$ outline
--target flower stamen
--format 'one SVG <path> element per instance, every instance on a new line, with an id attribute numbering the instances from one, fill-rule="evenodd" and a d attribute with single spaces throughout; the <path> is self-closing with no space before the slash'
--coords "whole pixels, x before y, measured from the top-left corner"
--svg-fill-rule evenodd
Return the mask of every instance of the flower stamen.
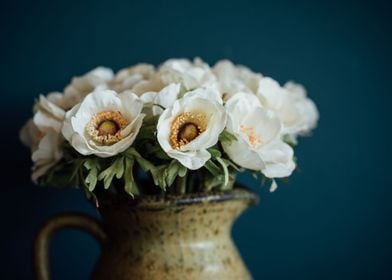
<path id="1" fill-rule="evenodd" d="M 252 148 L 256 148 L 258 145 L 262 143 L 262 142 L 256 134 L 255 136 L 254 129 L 254 128 L 249 127 L 245 127 L 245 126 L 241 124 L 240 127 L 240 131 L 248 136 L 248 141 Z"/>
<path id="2" fill-rule="evenodd" d="M 197 113 L 187 112 L 178 115 L 174 120 L 171 126 L 170 141 L 171 146 L 175 149 L 179 149 L 183 146 L 189 143 L 196 138 L 205 131 L 206 127 L 206 118 L 203 114 Z"/>
<path id="3" fill-rule="evenodd" d="M 118 142 L 123 138 L 122 131 L 129 123 L 118 111 L 105 111 L 94 115 L 87 125 L 86 128 L 87 133 L 93 140 L 99 144 L 106 145 L 110 145 Z"/>

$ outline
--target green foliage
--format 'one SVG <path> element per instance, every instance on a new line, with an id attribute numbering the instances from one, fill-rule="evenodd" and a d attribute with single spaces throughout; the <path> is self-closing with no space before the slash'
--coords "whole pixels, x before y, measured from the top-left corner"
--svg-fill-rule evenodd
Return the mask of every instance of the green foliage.
<path id="1" fill-rule="evenodd" d="M 114 177 L 115 175 L 117 179 L 120 179 L 124 173 L 124 157 L 120 156 L 121 157 L 116 158 L 112 164 L 107 168 L 101 172 L 100 172 L 98 176 L 98 180 L 104 182 L 104 189 L 108 189 L 112 183 Z"/>
<path id="2" fill-rule="evenodd" d="M 226 130 L 228 129 L 224 129 L 222 133 L 219 136 L 219 141 L 224 142 L 231 143 L 233 141 L 237 140 L 236 136 L 228 131 Z"/>
<path id="3" fill-rule="evenodd" d="M 284 142 L 293 147 L 297 145 L 298 144 L 297 140 L 294 136 L 290 135 L 286 134 L 288 135 L 284 135 L 283 140 Z"/>
<path id="4" fill-rule="evenodd" d="M 159 186 L 162 190 L 166 190 L 166 188 L 172 186 L 173 183 L 177 177 L 177 176 L 182 177 L 184 177 L 187 173 L 187 168 L 182 165 L 176 160 L 172 160 L 170 163 L 161 165 L 156 167 L 155 170 L 151 171 L 155 185 Z"/>
<path id="5" fill-rule="evenodd" d="M 88 173 L 84 181 L 85 184 L 90 192 L 91 192 L 95 189 L 98 179 L 98 174 L 100 170 L 101 167 L 100 166 L 97 159 L 91 158 L 93 159 L 87 159 L 84 163 L 83 165 L 88 172 Z M 74 169 L 77 170 L 78 166 Z"/>

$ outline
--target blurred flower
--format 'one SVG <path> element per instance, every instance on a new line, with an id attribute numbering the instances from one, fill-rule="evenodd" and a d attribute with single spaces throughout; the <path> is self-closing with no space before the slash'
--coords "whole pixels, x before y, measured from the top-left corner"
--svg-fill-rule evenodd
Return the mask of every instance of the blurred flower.
<path id="1" fill-rule="evenodd" d="M 200 59 L 197 58 L 192 62 L 186 59 L 170 59 L 163 63 L 159 70 L 159 73 L 164 84 L 176 83 L 180 83 L 188 90 L 192 90 L 199 87 L 210 85 L 215 81 L 215 77 L 212 72 L 209 66 Z"/>
<path id="2" fill-rule="evenodd" d="M 119 70 L 113 79 L 109 83 L 111 89 L 115 90 L 115 91 L 120 93 L 126 90 L 131 90 L 139 95 L 145 92 L 139 89 L 143 88 L 147 83 L 149 84 L 155 74 L 155 68 L 153 65 L 141 63 L 131 67 L 126 68 Z"/>
<path id="3" fill-rule="evenodd" d="M 46 172 L 58 162 L 63 156 L 63 152 L 61 148 L 64 139 L 62 137 L 60 133 L 65 115 L 65 111 L 45 97 L 41 95 L 35 107 L 35 116 L 27 122 L 20 132 L 20 137 L 23 143 L 31 149 L 32 153 L 32 160 L 34 164 L 33 168 L 32 177 L 33 181 L 37 181 L 38 178 L 46 174 Z"/>
<path id="4" fill-rule="evenodd" d="M 295 167 L 292 148 L 281 140 L 282 125 L 277 115 L 272 111 L 261 106 L 256 96 L 248 93 L 238 93 L 229 99 L 225 106 L 228 114 L 228 119 L 227 128 L 237 139 L 230 142 L 222 141 L 222 145 L 225 151 L 233 161 L 242 167 L 260 171 L 268 178 L 286 177 L 290 175 Z"/>
<path id="5" fill-rule="evenodd" d="M 252 72 L 250 69 L 244 66 L 238 66 L 234 65 L 231 61 L 227 60 L 222 60 L 217 62 L 214 66 L 212 71 L 216 75 L 217 79 L 216 84 L 224 100 L 228 99 L 236 93 L 239 92 L 243 92 L 256 93 L 259 84 L 259 80 L 262 78 L 262 74 Z"/>
<path id="6" fill-rule="evenodd" d="M 267 108 L 275 112 L 279 117 L 282 122 L 283 126 L 283 134 L 296 134 L 303 130 L 306 125 L 306 121 L 302 112 L 302 104 L 297 99 L 296 95 L 290 93 L 287 89 L 280 86 L 278 82 L 268 77 L 265 77 L 260 80 L 257 94 L 263 107 Z"/>
<path id="7" fill-rule="evenodd" d="M 300 135 L 306 135 L 317 126 L 317 123 L 319 118 L 319 114 L 316 106 L 314 102 L 310 99 L 307 96 L 305 88 L 301 85 L 293 82 L 287 82 L 283 87 L 291 93 L 294 97 L 294 103 L 297 107 L 301 116 L 302 120 L 302 126 L 298 133 Z"/>
<path id="8" fill-rule="evenodd" d="M 98 67 L 94 69 L 83 75 L 78 77 L 74 77 L 69 85 L 64 89 L 64 93 L 63 98 L 57 97 L 62 105 L 61 107 L 67 110 L 71 108 L 75 105 L 79 103 L 86 95 L 90 93 L 96 89 L 104 89 L 109 88 L 107 84 L 113 77 L 113 72 L 111 69 L 103 67 Z"/>

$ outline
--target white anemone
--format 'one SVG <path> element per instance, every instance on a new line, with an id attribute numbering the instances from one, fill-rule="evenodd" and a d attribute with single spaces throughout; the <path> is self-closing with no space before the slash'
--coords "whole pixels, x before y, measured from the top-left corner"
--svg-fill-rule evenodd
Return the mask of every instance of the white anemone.
<path id="1" fill-rule="evenodd" d="M 310 133 L 310 131 L 316 127 L 319 117 L 318 109 L 313 101 L 307 97 L 306 89 L 301 85 L 293 82 L 287 82 L 283 87 L 290 92 L 293 96 L 297 107 L 299 110 L 302 117 L 302 126 L 298 133 L 300 135 L 305 135 Z"/>
<path id="2" fill-rule="evenodd" d="M 192 62 L 186 59 L 170 59 L 163 63 L 159 70 L 161 76 L 161 80 L 166 84 L 175 83 L 181 83 L 188 90 L 192 90 L 198 87 L 211 85 L 215 81 L 215 77 L 212 72 L 208 64 L 204 63 L 201 59 L 197 58 Z"/>
<path id="3" fill-rule="evenodd" d="M 69 109 L 81 101 L 86 95 L 99 88 L 104 89 L 108 88 L 108 83 L 113 77 L 113 72 L 111 69 L 104 67 L 98 67 L 81 76 L 74 77 L 71 82 L 64 90 L 64 94 L 63 98 L 60 102 L 64 105 L 63 109 Z"/>
<path id="4" fill-rule="evenodd" d="M 32 153 L 32 160 L 34 164 L 33 168 L 32 177 L 33 181 L 37 181 L 38 178 L 42 176 L 62 158 L 63 154 L 61 147 L 63 142 L 63 138 L 60 133 L 65 115 L 65 111 L 53 103 L 47 98 L 41 95 L 39 101 L 36 105 L 34 118 L 28 121 L 22 129 L 20 133 L 20 137 L 23 143 L 31 149 Z"/>
<path id="5" fill-rule="evenodd" d="M 283 134 L 296 134 L 303 130 L 306 125 L 305 115 L 302 112 L 302 104 L 298 102 L 295 95 L 290 93 L 287 89 L 280 86 L 278 82 L 268 77 L 266 77 L 260 80 L 259 85 L 257 96 L 259 97 L 261 104 L 265 107 L 274 111 L 279 117 L 283 124 Z"/>
<path id="6" fill-rule="evenodd" d="M 172 106 L 177 99 L 179 95 L 181 86 L 180 84 L 172 83 L 165 87 L 161 91 L 157 92 L 150 91 L 145 93 L 140 96 L 141 100 L 146 104 L 148 104 L 151 106 L 151 110 L 150 114 L 156 116 L 162 114 L 163 110 Z"/>
<path id="7" fill-rule="evenodd" d="M 153 65 L 141 63 L 134 66 L 122 69 L 118 71 L 113 79 L 109 84 L 111 89 L 115 90 L 115 91 L 120 93 L 126 90 L 130 90 L 138 95 L 146 92 L 143 90 L 145 86 L 147 89 L 147 83 L 152 85 L 151 81 L 154 80 L 155 74 L 155 68 Z"/>
<path id="8" fill-rule="evenodd" d="M 83 101 L 67 112 L 66 117 L 62 131 L 63 135 L 78 152 L 84 155 L 89 155 L 94 154 L 100 157 L 110 157 L 122 152 L 132 145 L 141 127 L 144 116 L 141 112 L 144 103 L 134 94 L 128 91 L 118 95 L 115 91 L 107 90 L 98 90 L 87 95 Z"/>
<path id="9" fill-rule="evenodd" d="M 259 81 L 262 77 L 262 75 L 258 73 L 255 73 L 248 68 L 244 66 L 238 65 L 234 65 L 231 61 L 227 60 L 222 60 L 217 62 L 214 66 L 212 71 L 216 75 L 217 79 L 216 84 L 224 100 L 226 100 L 238 92 L 243 92 L 256 93 L 258 87 Z"/>
<path id="10" fill-rule="evenodd" d="M 295 167 L 292 148 L 281 140 L 282 125 L 279 119 L 274 112 L 260 106 L 259 102 L 256 96 L 248 93 L 236 93 L 226 104 L 228 118 L 227 129 L 238 139 L 231 142 L 221 142 L 225 151 L 233 161 L 242 167 L 254 170 L 259 170 L 267 177 L 271 178 L 286 177 L 290 175 Z"/>
<path id="11" fill-rule="evenodd" d="M 172 158 L 176 159 L 183 165 L 191 170 L 195 170 L 200 168 L 209 160 L 211 156 L 207 149 L 215 145 L 218 141 L 219 136 L 226 124 L 226 115 L 225 110 L 220 101 L 219 92 L 211 88 L 201 88 L 188 93 L 182 98 L 174 102 L 174 105 L 164 110 L 159 119 L 157 128 L 158 130 L 158 141 L 164 151 Z"/>

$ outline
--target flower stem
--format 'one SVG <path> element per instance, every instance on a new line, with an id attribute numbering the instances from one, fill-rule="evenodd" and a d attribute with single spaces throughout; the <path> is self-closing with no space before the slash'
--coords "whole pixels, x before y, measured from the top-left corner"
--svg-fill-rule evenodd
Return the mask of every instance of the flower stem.
<path id="1" fill-rule="evenodd" d="M 188 176 L 187 174 L 183 177 L 178 176 L 176 179 L 176 190 L 178 194 L 185 194 L 186 192 L 187 176 Z"/>

